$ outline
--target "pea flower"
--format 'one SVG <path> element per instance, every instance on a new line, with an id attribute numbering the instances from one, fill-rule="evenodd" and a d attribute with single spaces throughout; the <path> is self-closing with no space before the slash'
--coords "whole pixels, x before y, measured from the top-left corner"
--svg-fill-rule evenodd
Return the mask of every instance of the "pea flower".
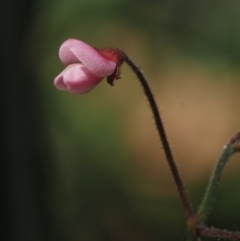
<path id="1" fill-rule="evenodd" d="M 118 49 L 110 48 L 102 49 L 98 49 L 94 48 L 87 44 L 79 40 L 75 39 L 67 39 L 61 46 L 59 50 L 59 56 L 62 63 L 67 67 L 54 79 L 54 84 L 57 89 L 71 92 L 77 94 L 83 94 L 88 92 L 96 86 L 107 76 L 108 83 L 112 85 L 114 80 L 120 78 L 119 71 L 120 66 L 124 60 L 124 55 L 122 51 Z"/>

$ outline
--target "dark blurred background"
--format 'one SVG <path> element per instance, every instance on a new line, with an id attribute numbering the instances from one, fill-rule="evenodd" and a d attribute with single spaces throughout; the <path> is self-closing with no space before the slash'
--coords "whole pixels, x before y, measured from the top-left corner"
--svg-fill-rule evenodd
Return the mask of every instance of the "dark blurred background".
<path id="1" fill-rule="evenodd" d="M 234 133 L 240 129 L 239 91 L 240 87 L 239 73 L 240 57 L 240 2 L 236 0 L 199 1 L 181 0 L 100 0 L 4 0 L 0 2 L 1 20 L 1 108 L 2 148 L 1 169 L 3 197 L 2 214 L 2 240 L 11 241 L 66 241 L 135 241 L 180 240 L 184 237 L 185 227 L 184 213 L 158 138 L 148 104 L 136 79 L 127 67 L 122 67 L 122 79 L 117 81 L 114 87 L 110 87 L 105 80 L 90 93 L 78 96 L 56 90 L 53 85 L 53 79 L 64 68 L 58 57 L 58 49 L 62 42 L 69 38 L 77 38 L 97 47 L 118 47 L 125 50 L 143 70 L 151 85 L 160 108 L 177 163 L 191 198 L 196 208 L 200 201 L 215 161 L 224 145 Z M 228 165 L 222 179 L 215 205 L 208 224 L 228 230 L 240 230 L 240 158 L 237 154 Z"/>

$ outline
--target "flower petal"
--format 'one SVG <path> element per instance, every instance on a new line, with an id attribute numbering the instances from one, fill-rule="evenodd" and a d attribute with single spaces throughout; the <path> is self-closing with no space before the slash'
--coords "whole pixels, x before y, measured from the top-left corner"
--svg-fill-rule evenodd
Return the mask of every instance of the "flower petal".
<path id="1" fill-rule="evenodd" d="M 71 65 L 70 65 L 64 70 L 63 75 L 63 80 L 69 92 L 77 94 L 83 94 L 88 92 L 93 89 L 96 85 L 98 85 L 103 78 L 96 76 L 89 71 L 84 65 L 80 64 L 73 64 Z"/>
<path id="2" fill-rule="evenodd" d="M 79 46 L 79 42 L 81 42 L 81 41 L 74 39 L 69 39 L 64 42 L 63 43 L 60 47 L 59 52 L 59 56 L 63 64 L 67 66 L 67 65 L 76 63 L 80 63 L 79 59 L 70 51 L 70 48 L 73 46 Z"/>
<path id="3" fill-rule="evenodd" d="M 95 75 L 100 77 L 104 77 L 108 76 L 112 74 L 116 68 L 117 63 L 109 59 L 92 47 L 83 42 L 79 41 L 77 42 L 79 43 L 70 47 L 70 51 L 78 58 L 81 63 Z"/>
<path id="4" fill-rule="evenodd" d="M 54 80 L 54 84 L 57 89 L 61 90 L 66 91 L 68 90 L 66 85 L 63 80 L 63 72 L 65 71 L 62 71 Z"/>
<path id="5" fill-rule="evenodd" d="M 67 39 L 61 46 L 59 52 L 59 56 L 62 62 L 66 65 L 82 62 L 91 72 L 100 77 L 105 77 L 111 75 L 114 71 L 116 67 L 116 62 L 113 61 L 106 57 L 101 53 L 91 46 L 79 40 L 75 39 Z"/>

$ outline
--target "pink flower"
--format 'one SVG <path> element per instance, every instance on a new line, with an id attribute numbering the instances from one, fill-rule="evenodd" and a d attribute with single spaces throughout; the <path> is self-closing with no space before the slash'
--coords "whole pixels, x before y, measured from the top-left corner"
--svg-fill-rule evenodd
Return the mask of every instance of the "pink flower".
<path id="1" fill-rule="evenodd" d="M 59 52 L 59 56 L 63 64 L 67 66 L 55 79 L 54 82 L 55 87 L 61 90 L 68 91 L 72 93 L 79 94 L 83 94 L 88 92 L 101 82 L 103 78 L 107 77 L 110 84 L 112 84 L 114 79 L 118 79 L 119 78 L 118 68 L 122 62 L 119 50 L 111 49 L 106 49 L 98 50 L 79 40 L 75 39 L 67 39 L 61 46 Z"/>

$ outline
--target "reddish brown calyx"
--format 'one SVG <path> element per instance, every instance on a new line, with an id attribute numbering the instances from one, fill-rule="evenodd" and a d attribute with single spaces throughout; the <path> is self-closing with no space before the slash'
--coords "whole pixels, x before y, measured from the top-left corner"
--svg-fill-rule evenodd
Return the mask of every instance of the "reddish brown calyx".
<path id="1" fill-rule="evenodd" d="M 103 48 L 97 50 L 110 60 L 114 61 L 116 64 L 116 68 L 114 72 L 109 76 L 107 77 L 107 81 L 112 87 L 113 85 L 114 80 L 117 80 L 121 78 L 120 73 L 121 75 L 121 67 L 126 58 L 126 54 L 121 50 L 117 48 Z"/>

